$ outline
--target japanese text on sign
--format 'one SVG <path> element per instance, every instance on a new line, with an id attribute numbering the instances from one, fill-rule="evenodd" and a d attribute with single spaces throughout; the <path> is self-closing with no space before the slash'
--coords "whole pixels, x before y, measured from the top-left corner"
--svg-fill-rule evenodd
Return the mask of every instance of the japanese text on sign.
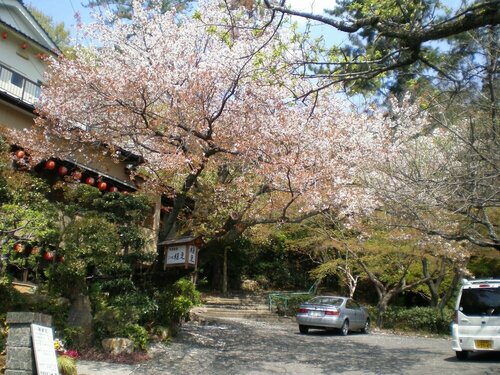
<path id="1" fill-rule="evenodd" d="M 185 254 L 186 250 L 185 246 L 173 246 L 168 248 L 166 260 L 166 264 L 181 264 L 185 263 Z"/>
<path id="2" fill-rule="evenodd" d="M 31 324 L 31 329 L 37 372 L 38 375 L 59 375 L 56 354 L 54 346 L 53 333 L 52 328 L 33 324 Z"/>
<path id="3" fill-rule="evenodd" d="M 189 247 L 188 263 L 191 264 L 196 264 L 197 248 L 198 247 L 192 246 Z"/>

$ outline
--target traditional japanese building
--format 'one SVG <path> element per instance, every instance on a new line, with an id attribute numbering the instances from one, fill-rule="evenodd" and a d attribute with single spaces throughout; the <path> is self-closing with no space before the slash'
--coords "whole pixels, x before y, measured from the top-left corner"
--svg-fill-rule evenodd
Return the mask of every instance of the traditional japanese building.
<path id="1" fill-rule="evenodd" d="M 18 130 L 28 129 L 33 126 L 33 122 L 36 116 L 35 105 L 40 95 L 47 63 L 46 58 L 50 56 L 56 57 L 62 53 L 57 46 L 20 0 L 0 0 L 0 128 Z M 136 191 L 138 182 L 131 179 L 131 172 L 142 160 L 122 149 L 118 158 L 113 158 L 97 146 L 93 147 L 84 146 L 81 154 L 76 153 L 70 157 L 63 159 L 54 158 L 35 165 L 29 165 L 29 169 L 48 175 L 52 173 L 56 179 L 72 174 L 73 181 L 93 185 L 104 193 L 117 191 L 128 192 Z M 148 250 L 156 252 L 161 202 L 158 196 L 156 207 L 144 228 L 148 235 Z M 24 149 L 23 140 L 10 137 L 13 162 L 20 164 L 25 161 L 29 164 L 29 149 Z"/>

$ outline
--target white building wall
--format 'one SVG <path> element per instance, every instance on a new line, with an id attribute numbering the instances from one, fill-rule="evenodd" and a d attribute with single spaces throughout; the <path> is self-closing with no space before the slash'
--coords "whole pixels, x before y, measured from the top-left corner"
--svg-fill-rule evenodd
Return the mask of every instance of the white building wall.
<path id="1" fill-rule="evenodd" d="M 3 65 L 36 83 L 43 81 L 43 73 L 46 68 L 46 63 L 39 57 L 44 51 L 16 36 L 14 32 L 2 31 L 7 33 L 7 39 L 0 38 L 0 63 Z M 27 48 L 22 50 L 21 45 L 26 42 Z"/>

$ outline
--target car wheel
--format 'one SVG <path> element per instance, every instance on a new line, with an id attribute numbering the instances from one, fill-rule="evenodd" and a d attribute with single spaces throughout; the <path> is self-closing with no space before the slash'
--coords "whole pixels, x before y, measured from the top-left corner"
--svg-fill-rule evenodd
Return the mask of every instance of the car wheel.
<path id="1" fill-rule="evenodd" d="M 346 319 L 343 323 L 341 328 L 340 331 L 341 335 L 346 337 L 349 331 L 349 321 Z"/>
<path id="2" fill-rule="evenodd" d="M 369 333 L 370 329 L 370 321 L 371 320 L 367 319 L 364 326 L 361 330 L 362 333 L 367 334 Z"/>
<path id="3" fill-rule="evenodd" d="M 299 325 L 299 330 L 301 334 L 307 334 L 309 330 L 309 327 L 304 325 Z"/>
<path id="4" fill-rule="evenodd" d="M 462 361 L 467 359 L 469 354 L 469 352 L 467 351 L 455 351 L 457 359 Z"/>

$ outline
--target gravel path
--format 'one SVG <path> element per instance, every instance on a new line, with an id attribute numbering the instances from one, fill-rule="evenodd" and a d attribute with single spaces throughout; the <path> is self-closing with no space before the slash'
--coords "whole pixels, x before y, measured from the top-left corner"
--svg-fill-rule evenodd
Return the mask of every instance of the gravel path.
<path id="1" fill-rule="evenodd" d="M 466 375 L 493 374 L 500 374 L 500 353 L 477 354 L 472 356 L 470 361 L 462 362 L 457 361 L 448 339 L 405 336 L 377 332 L 367 335 L 353 333 L 343 337 L 334 332 L 312 331 L 307 335 L 299 334 L 297 325 L 293 323 L 268 323 L 242 319 L 223 319 L 204 325 L 190 323 L 184 325 L 178 337 L 166 347 L 157 348 L 153 353 L 154 359 L 135 368 L 130 368 L 133 375 L 230 374 L 311 374 L 419 374 L 462 374 Z"/>

